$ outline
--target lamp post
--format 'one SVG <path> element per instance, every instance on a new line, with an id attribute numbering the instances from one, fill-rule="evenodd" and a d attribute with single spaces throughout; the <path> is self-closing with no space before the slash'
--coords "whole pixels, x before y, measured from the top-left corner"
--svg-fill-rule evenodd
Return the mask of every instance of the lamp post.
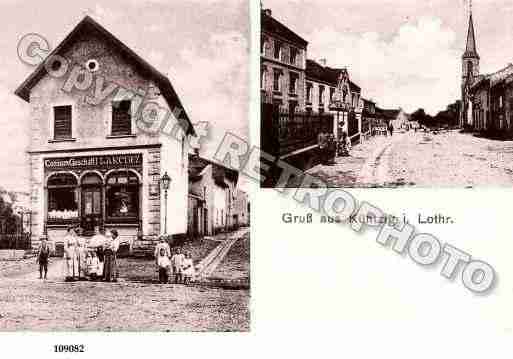
<path id="1" fill-rule="evenodd" d="M 165 201 L 164 205 L 165 209 L 164 226 L 164 234 L 167 234 L 167 214 L 168 190 L 170 186 L 171 180 L 171 179 L 167 173 L 167 170 L 163 176 L 162 175 L 161 182 L 162 186 L 164 190 L 165 196 Z"/>

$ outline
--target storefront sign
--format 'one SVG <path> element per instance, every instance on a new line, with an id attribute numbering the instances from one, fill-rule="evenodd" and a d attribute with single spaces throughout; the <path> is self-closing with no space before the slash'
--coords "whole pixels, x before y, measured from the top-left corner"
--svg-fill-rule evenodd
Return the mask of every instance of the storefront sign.
<path id="1" fill-rule="evenodd" d="M 142 167 L 142 154 L 136 154 L 102 155 L 92 156 L 68 157 L 62 158 L 48 158 L 44 160 L 44 165 L 45 169 L 50 170 L 88 169 L 100 169 L 123 168 L 138 168 Z"/>

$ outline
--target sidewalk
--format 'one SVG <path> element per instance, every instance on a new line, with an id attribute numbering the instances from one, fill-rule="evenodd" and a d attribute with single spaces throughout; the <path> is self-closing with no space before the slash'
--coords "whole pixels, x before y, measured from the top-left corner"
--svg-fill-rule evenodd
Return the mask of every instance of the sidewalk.
<path id="1" fill-rule="evenodd" d="M 318 165 L 310 169 L 305 173 L 320 179 L 329 187 L 369 187 L 374 181 L 376 167 L 380 164 L 377 160 L 386 148 L 392 144 L 393 137 L 375 136 L 369 140 L 355 146 L 351 150 L 349 157 L 337 157 L 334 165 Z"/>

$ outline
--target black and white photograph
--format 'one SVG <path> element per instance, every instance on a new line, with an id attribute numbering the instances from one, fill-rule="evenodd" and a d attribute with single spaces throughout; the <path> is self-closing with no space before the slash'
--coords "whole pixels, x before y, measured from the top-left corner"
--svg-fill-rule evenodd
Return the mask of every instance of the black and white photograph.
<path id="1" fill-rule="evenodd" d="M 314 181 L 314 186 L 361 188 L 461 187 L 510 186 L 513 182 L 513 68 L 511 54 L 510 4 L 505 2 L 461 0 L 442 3 L 395 1 L 382 5 L 372 1 L 342 3 L 306 1 L 299 2 L 267 0 L 262 2 L 261 15 L 260 79 L 261 105 L 261 148 L 268 156 L 261 161 L 263 169 L 270 165 L 263 187 L 309 187 Z M 285 170 L 283 163 L 294 168 Z"/>
<path id="2" fill-rule="evenodd" d="M 3 113 L 0 128 L 2 166 L 0 170 L 0 331 L 181 331 L 246 332 L 250 330 L 250 200 L 245 179 L 237 172 L 211 159 L 226 131 L 248 138 L 249 58 L 249 4 L 239 1 L 202 2 L 198 1 L 58 1 L 38 2 L 23 0 L 0 3 L 0 19 L 6 26 L 0 44 L 0 97 Z"/>

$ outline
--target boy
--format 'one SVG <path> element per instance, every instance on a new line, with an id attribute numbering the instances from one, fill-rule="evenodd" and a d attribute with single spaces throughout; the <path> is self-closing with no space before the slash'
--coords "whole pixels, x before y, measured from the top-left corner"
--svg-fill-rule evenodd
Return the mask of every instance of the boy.
<path id="1" fill-rule="evenodd" d="M 37 259 L 37 263 L 39 263 L 39 271 L 40 275 L 39 279 L 43 279 L 46 280 L 47 278 L 48 266 L 48 260 L 50 252 L 49 244 L 48 243 L 46 238 L 42 236 L 41 241 L 41 243 L 38 252 Z M 44 278 L 43 275 L 43 271 L 44 273 Z"/>
<path id="2" fill-rule="evenodd" d="M 173 256 L 172 255 L 171 262 L 175 278 L 175 283 L 181 283 L 183 280 L 183 262 L 185 258 L 186 257 L 182 254 L 180 249 L 178 248 Z"/>

